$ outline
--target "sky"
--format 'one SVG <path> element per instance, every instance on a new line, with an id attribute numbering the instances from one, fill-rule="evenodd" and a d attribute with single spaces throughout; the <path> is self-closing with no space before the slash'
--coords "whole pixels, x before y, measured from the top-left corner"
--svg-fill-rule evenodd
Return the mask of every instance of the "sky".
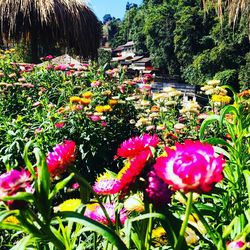
<path id="1" fill-rule="evenodd" d="M 143 0 L 87 0 L 87 2 L 88 6 L 92 9 L 98 18 L 98 19 L 102 21 L 105 14 L 111 14 L 112 17 L 114 17 L 122 19 L 124 16 L 124 15 L 126 8 L 126 4 L 127 2 L 131 3 L 135 3 L 139 5 L 141 4 Z"/>

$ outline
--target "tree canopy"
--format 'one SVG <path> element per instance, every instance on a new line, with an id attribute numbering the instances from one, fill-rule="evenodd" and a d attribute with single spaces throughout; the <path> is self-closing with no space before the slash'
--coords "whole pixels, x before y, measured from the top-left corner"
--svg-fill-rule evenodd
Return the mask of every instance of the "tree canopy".
<path id="1" fill-rule="evenodd" d="M 232 12 L 224 11 L 224 18 L 221 19 L 214 8 L 208 8 L 208 1 L 205 1 L 202 5 L 200 0 L 144 0 L 141 6 L 127 10 L 123 21 L 116 26 L 116 31 L 110 41 L 111 47 L 116 47 L 125 43 L 130 40 L 135 42 L 137 53 L 146 55 L 152 57 L 153 65 L 169 75 L 179 75 L 188 83 L 201 85 L 207 80 L 213 78 L 220 78 L 223 82 L 227 82 L 238 88 L 239 84 L 242 89 L 249 88 L 250 82 L 249 74 L 243 72 L 250 63 L 249 58 L 250 49 L 248 24 L 249 20 L 246 14 L 238 15 L 234 27 L 227 21 Z M 250 0 L 241 0 L 242 4 Z M 230 5 L 228 0 L 227 11 Z M 242 5 L 241 8 L 246 7 L 246 5 Z M 206 2 L 206 9 L 203 8 Z"/>

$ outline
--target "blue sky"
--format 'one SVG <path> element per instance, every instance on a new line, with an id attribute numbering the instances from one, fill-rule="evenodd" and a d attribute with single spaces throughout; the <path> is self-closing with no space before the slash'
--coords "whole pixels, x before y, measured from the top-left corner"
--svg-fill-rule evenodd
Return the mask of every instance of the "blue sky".
<path id="1" fill-rule="evenodd" d="M 88 5 L 94 12 L 101 21 L 102 21 L 103 16 L 106 14 L 111 14 L 112 17 L 121 18 L 121 20 L 124 16 L 125 11 L 127 2 L 131 3 L 135 3 L 139 5 L 142 3 L 142 0 L 87 0 Z"/>

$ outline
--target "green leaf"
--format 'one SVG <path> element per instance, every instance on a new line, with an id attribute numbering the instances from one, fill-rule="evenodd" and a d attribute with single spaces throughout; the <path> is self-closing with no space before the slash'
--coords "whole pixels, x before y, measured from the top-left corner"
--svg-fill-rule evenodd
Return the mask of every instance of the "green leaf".
<path id="1" fill-rule="evenodd" d="M 222 238 L 226 238 L 232 231 L 233 228 L 238 219 L 238 217 L 235 217 L 231 222 L 229 225 L 224 228 Z"/>
<path id="2" fill-rule="evenodd" d="M 7 222 L 5 223 L 0 223 L 0 228 L 3 230 L 9 230 L 20 231 L 24 231 L 24 228 L 21 226 L 17 224 L 7 223 Z"/>
<path id="3" fill-rule="evenodd" d="M 9 250 L 26 250 L 28 245 L 34 240 L 32 236 L 33 235 L 29 235 L 23 238 L 14 246 Z"/>
<path id="4" fill-rule="evenodd" d="M 74 175 L 72 172 L 68 177 L 57 183 L 50 194 L 49 197 L 50 200 L 61 190 L 65 187 L 74 176 Z"/>
<path id="5" fill-rule="evenodd" d="M 36 187 L 36 194 L 35 194 L 37 206 L 43 217 L 46 222 L 49 222 L 50 218 L 50 202 L 49 198 L 50 188 L 50 176 L 49 174 L 45 156 L 43 154 L 38 148 L 35 148 L 34 151 L 36 157 L 37 163 L 36 162 L 37 168 L 37 173 L 38 171 L 37 179 L 35 187 Z"/>
<path id="6" fill-rule="evenodd" d="M 32 174 L 33 178 L 35 178 L 35 171 L 32 165 L 32 164 L 29 159 L 28 154 L 30 146 L 33 144 L 33 141 L 29 141 L 25 146 L 24 149 L 23 158 L 26 166 L 31 174 Z"/>
<path id="7" fill-rule="evenodd" d="M 202 122 L 200 129 L 199 136 L 201 141 L 204 137 L 205 133 L 205 131 L 208 125 L 212 123 L 217 121 L 220 125 L 220 116 L 218 115 L 212 115 L 208 117 Z"/>
<path id="8" fill-rule="evenodd" d="M 78 223 L 87 227 L 92 231 L 94 231 L 106 238 L 110 243 L 114 245 L 120 250 L 128 250 L 126 246 L 116 233 L 111 229 L 96 221 L 89 219 L 89 218 L 75 212 L 60 212 L 62 213 L 58 213 L 57 216 L 61 216 L 64 219 Z"/>
<path id="9" fill-rule="evenodd" d="M 247 188 L 248 194 L 249 206 L 250 208 L 250 171 L 249 170 L 245 170 L 244 169 L 243 174 L 245 178 Z"/>
<path id="10" fill-rule="evenodd" d="M 18 193 L 12 196 L 6 196 L 1 199 L 4 201 L 13 200 L 17 200 L 32 201 L 34 200 L 34 198 L 33 194 L 25 192 L 18 192 Z"/>
<path id="11" fill-rule="evenodd" d="M 212 145 L 219 145 L 219 144 L 227 147 L 231 150 L 233 151 L 234 149 L 230 144 L 223 139 L 222 138 L 218 138 L 212 137 L 214 138 L 209 138 L 203 141 L 203 142 L 207 142 Z"/>

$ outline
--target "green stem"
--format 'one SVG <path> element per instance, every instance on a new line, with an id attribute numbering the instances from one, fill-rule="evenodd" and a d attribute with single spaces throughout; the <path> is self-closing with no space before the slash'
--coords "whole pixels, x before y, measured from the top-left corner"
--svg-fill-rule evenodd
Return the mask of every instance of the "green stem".
<path id="1" fill-rule="evenodd" d="M 193 193 L 192 190 L 189 194 L 188 201 L 187 199 L 187 204 L 185 213 L 185 217 L 182 223 L 182 225 L 180 231 L 179 236 L 177 240 L 177 243 L 174 249 L 175 250 L 181 250 L 182 248 L 183 241 L 185 237 L 185 233 L 188 223 L 190 212 L 191 214 L 192 204 Z"/>
<path id="2" fill-rule="evenodd" d="M 150 250 L 150 243 L 152 235 L 152 229 L 153 221 L 153 217 L 150 217 L 148 222 L 147 233 L 146 232 L 145 246 L 146 250 Z M 153 206 L 151 203 L 149 206 L 149 213 L 152 213 L 153 211 Z"/>

